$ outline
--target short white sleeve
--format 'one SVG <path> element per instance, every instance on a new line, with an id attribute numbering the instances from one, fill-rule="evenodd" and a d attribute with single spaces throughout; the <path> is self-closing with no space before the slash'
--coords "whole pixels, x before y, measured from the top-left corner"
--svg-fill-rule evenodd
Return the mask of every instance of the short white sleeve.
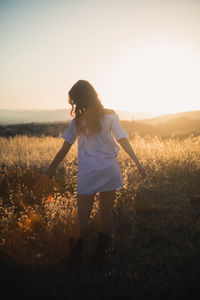
<path id="1" fill-rule="evenodd" d="M 113 117 L 111 121 L 111 130 L 116 140 L 117 141 L 122 138 L 128 138 L 129 136 L 121 127 L 119 119 L 119 116 L 117 114 L 113 114 Z"/>
<path id="2" fill-rule="evenodd" d="M 63 132 L 62 137 L 64 140 L 71 144 L 73 144 L 75 141 L 77 136 L 77 132 L 76 128 L 75 117 L 70 123 L 67 129 Z"/>

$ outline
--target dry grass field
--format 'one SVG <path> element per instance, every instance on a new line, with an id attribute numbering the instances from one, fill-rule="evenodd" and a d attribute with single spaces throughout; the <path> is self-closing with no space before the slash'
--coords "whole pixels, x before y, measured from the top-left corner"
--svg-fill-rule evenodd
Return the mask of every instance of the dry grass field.
<path id="1" fill-rule="evenodd" d="M 52 159 L 62 143 L 62 139 L 53 137 L 37 137 L 17 136 L 13 138 L 0 138 L 0 222 L 1 234 L 0 238 L 1 292 L 5 299 L 12 299 L 18 296 L 34 299 L 101 299 L 175 299 L 199 299 L 200 293 L 200 157 L 200 137 L 189 137 L 181 139 L 161 139 L 157 137 L 144 137 L 134 136 L 131 142 L 136 153 L 147 170 L 147 178 L 144 182 L 138 175 L 135 165 L 121 149 L 119 161 L 124 181 L 124 189 L 118 191 L 114 207 L 114 228 L 111 242 L 103 265 L 90 270 L 88 262 L 94 250 L 98 228 L 98 195 L 96 198 L 90 221 L 89 232 L 84 254 L 84 262 L 82 274 L 78 279 L 74 273 L 68 274 L 58 262 L 68 254 L 68 237 L 78 235 L 78 227 L 76 207 L 77 145 L 74 145 L 65 160 L 58 168 L 55 176 L 41 193 L 33 190 L 34 183 Z"/>

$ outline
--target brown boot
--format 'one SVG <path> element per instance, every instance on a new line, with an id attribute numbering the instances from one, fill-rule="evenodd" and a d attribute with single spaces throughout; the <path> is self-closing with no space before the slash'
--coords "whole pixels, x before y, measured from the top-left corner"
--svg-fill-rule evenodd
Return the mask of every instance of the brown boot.
<path id="1" fill-rule="evenodd" d="M 102 263 L 103 259 L 104 259 L 106 250 L 110 239 L 110 235 L 105 234 L 101 233 L 98 233 L 98 237 L 97 242 L 95 253 L 92 261 L 94 262 L 92 263 Z"/>
<path id="2" fill-rule="evenodd" d="M 76 240 L 69 240 L 69 245 L 70 253 L 68 259 L 68 261 L 66 265 L 66 271 L 74 272 L 78 272 L 81 270 L 82 264 L 82 257 L 84 245 L 84 240 L 83 238 L 79 238 Z"/>

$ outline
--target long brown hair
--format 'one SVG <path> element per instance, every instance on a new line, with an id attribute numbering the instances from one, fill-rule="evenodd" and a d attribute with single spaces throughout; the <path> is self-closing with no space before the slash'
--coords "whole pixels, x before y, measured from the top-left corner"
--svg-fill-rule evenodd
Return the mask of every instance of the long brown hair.
<path id="1" fill-rule="evenodd" d="M 104 108 L 99 98 L 97 93 L 92 85 L 88 81 L 82 80 L 78 80 L 72 87 L 68 93 L 69 102 L 72 106 L 71 115 L 75 117 L 77 129 L 79 133 L 81 132 L 85 134 L 92 135 L 100 131 L 101 127 L 101 122 L 104 116 Z"/>

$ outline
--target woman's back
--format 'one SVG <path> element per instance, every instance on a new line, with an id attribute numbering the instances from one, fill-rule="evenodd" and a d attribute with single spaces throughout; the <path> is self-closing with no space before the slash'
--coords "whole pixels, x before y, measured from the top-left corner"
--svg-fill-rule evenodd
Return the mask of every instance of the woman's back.
<path id="1" fill-rule="evenodd" d="M 119 118 L 117 114 L 112 110 L 105 109 L 104 117 L 101 122 L 101 130 L 98 132 L 92 135 L 87 134 L 87 129 L 84 134 L 82 131 L 79 135 L 77 131 L 75 119 L 72 120 L 69 126 L 62 136 L 66 141 L 72 144 L 74 143 L 77 136 L 78 136 L 78 155 L 79 159 L 84 159 L 85 156 L 86 160 L 90 155 L 105 158 L 104 159 L 117 157 L 119 151 L 119 147 L 114 140 L 113 135 L 117 142 L 121 138 L 127 138 L 128 134 L 124 131 L 122 129 L 119 122 Z"/>
<path id="2" fill-rule="evenodd" d="M 119 165 L 116 159 L 119 151 L 119 147 L 116 143 L 114 139 L 118 140 L 122 138 L 127 138 L 128 134 L 121 128 L 118 115 L 113 111 L 109 110 L 105 110 L 104 118 L 102 119 L 100 131 L 92 135 L 87 135 L 87 132 L 78 134 L 76 126 L 76 121 L 74 118 L 62 136 L 67 142 L 73 144 L 78 136 L 78 182 L 77 186 L 78 194 L 92 194 L 94 193 L 117 189 L 123 186 Z"/>

